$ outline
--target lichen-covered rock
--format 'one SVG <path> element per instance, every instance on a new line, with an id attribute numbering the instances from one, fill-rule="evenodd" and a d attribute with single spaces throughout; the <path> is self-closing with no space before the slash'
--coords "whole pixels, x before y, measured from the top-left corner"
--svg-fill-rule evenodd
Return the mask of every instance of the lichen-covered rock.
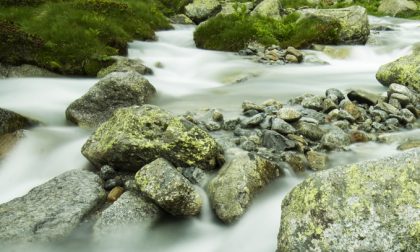
<path id="1" fill-rule="evenodd" d="M 368 161 L 319 172 L 314 174 L 292 190 L 282 202 L 281 225 L 278 237 L 278 251 L 419 251 L 420 225 L 420 148 L 410 151 L 401 153 L 394 156 L 374 161 Z"/>
<path id="2" fill-rule="evenodd" d="M 154 204 L 136 192 L 131 192 L 129 191 L 122 194 L 121 197 L 101 213 L 93 228 L 95 238 L 99 238 L 108 234 L 117 232 L 127 227 L 147 227 L 159 219 L 163 212 Z"/>
<path id="3" fill-rule="evenodd" d="M 185 14 L 195 22 L 198 24 L 199 23 L 204 21 L 210 17 L 215 15 L 219 12 L 221 11 L 222 7 L 219 1 L 217 0 L 194 0 L 192 3 L 188 4 L 185 8 Z"/>
<path id="4" fill-rule="evenodd" d="M 40 123 L 36 121 L 23 116 L 12 111 L 0 108 L 0 136 L 5 134 L 12 133 L 18 130 L 23 129 L 24 129 L 35 126 L 39 124 Z"/>
<path id="5" fill-rule="evenodd" d="M 277 0 L 264 0 L 259 3 L 251 13 L 251 15 L 257 15 L 270 17 L 275 18 L 280 18 L 280 8 L 279 1 Z"/>
<path id="6" fill-rule="evenodd" d="M 351 6 L 351 7 L 336 9 L 305 9 L 297 11 L 302 15 L 302 18 L 308 18 L 314 16 L 329 21 L 334 20 L 339 22 L 340 26 L 338 38 L 338 43 L 343 44 L 364 44 L 367 42 L 370 32 L 367 12 L 365 8 L 358 6 Z"/>
<path id="7" fill-rule="evenodd" d="M 376 74 L 376 78 L 382 85 L 387 86 L 391 85 L 393 83 L 397 83 L 411 88 L 417 91 L 420 91 L 420 53 L 414 53 L 408 56 L 404 56 L 392 62 L 381 66 Z"/>
<path id="8" fill-rule="evenodd" d="M 100 70 L 97 74 L 97 78 L 102 78 L 113 72 L 136 72 L 142 75 L 144 75 L 153 74 L 153 70 L 146 66 L 145 66 L 141 60 L 137 59 L 131 59 L 124 57 L 117 56 L 119 57 L 114 57 L 115 59 L 115 63 L 111 65 L 110 66 Z"/>
<path id="9" fill-rule="evenodd" d="M 251 1 L 249 2 L 227 2 L 222 5 L 222 9 L 219 14 L 224 15 L 230 15 L 235 13 L 238 7 L 240 9 L 244 8 L 246 12 L 246 13 L 250 13 L 251 11 L 254 7 L 254 3 Z"/>
<path id="10" fill-rule="evenodd" d="M 115 110 L 122 107 L 126 107 L 134 105 L 142 105 L 146 103 L 155 95 L 156 91 L 154 87 L 141 75 L 135 72 L 115 72 L 108 75 L 97 83 L 84 95 L 70 104 L 66 111 L 66 116 L 68 120 L 79 125 L 79 126 L 89 128 L 95 128 L 108 119 L 109 119 Z"/>
<path id="11" fill-rule="evenodd" d="M 283 173 L 277 165 L 257 155 L 242 151 L 235 152 L 233 158 L 222 167 L 215 178 L 210 181 L 208 187 L 209 195 L 212 207 L 219 219 L 226 223 L 230 223 L 236 220 L 245 213 L 255 195 L 273 180 L 280 176 Z"/>
<path id="12" fill-rule="evenodd" d="M 117 110 L 111 118 L 100 126 L 88 140 L 82 148 L 83 155 L 89 159 L 92 163 L 98 167 L 107 164 L 117 169 L 136 171 L 141 167 L 160 157 L 167 159 L 176 166 L 187 167 L 195 166 L 204 169 L 213 169 L 218 167 L 223 160 L 220 149 L 216 141 L 205 131 L 188 121 L 174 116 L 159 107 L 151 105 L 145 105 L 141 107 L 134 106 Z"/>
<path id="13" fill-rule="evenodd" d="M 167 161 L 165 159 L 159 158 L 143 167 L 136 173 L 135 179 L 140 191 L 162 208 L 169 213 L 175 216 L 193 216 L 200 213 L 202 205 L 202 199 L 200 195 L 190 182 Z"/>
<path id="14" fill-rule="evenodd" d="M 72 170 L 61 175 L 33 189 L 24 196 L 0 205 L 0 241 L 19 241 L 23 242 L 46 241 L 55 241 L 67 237 L 91 211 L 99 207 L 105 201 L 105 192 L 102 187 L 102 181 L 98 176 L 91 172 L 84 170 Z"/>
<path id="15" fill-rule="evenodd" d="M 409 13 L 418 10 L 418 7 L 416 3 L 417 2 L 405 0 L 382 0 L 378 8 L 378 12 L 393 16 L 396 16 L 400 14 Z"/>

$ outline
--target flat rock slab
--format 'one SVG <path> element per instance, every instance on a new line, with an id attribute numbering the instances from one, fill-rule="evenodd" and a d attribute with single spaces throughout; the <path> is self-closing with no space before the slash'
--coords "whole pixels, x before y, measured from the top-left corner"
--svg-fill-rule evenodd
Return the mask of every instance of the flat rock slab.
<path id="1" fill-rule="evenodd" d="M 322 171 L 314 174 L 292 190 L 282 202 L 281 225 L 278 237 L 278 251 L 420 251 L 420 149 L 415 149 L 397 155 L 373 161 L 367 161 Z"/>
<path id="2" fill-rule="evenodd" d="M 0 241 L 11 242 L 29 242 L 54 241 L 62 239 L 66 237 L 72 233 L 86 215 L 101 205 L 105 198 L 105 192 L 103 188 L 101 179 L 93 173 L 85 170 L 72 170 L 62 174 L 39 186 L 32 189 L 29 193 L 24 196 L 0 205 Z"/>

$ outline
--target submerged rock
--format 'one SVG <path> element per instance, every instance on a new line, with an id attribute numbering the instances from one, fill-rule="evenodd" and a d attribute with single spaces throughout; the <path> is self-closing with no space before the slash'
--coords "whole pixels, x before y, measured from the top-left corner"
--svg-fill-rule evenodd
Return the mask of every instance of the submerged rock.
<path id="1" fill-rule="evenodd" d="M 131 59 L 124 57 L 116 56 L 118 57 L 114 57 L 114 58 L 116 62 L 108 67 L 105 68 L 100 70 L 97 75 L 98 78 L 103 78 L 109 74 L 115 72 L 136 72 L 142 75 L 143 75 L 153 74 L 153 70 L 146 66 L 145 66 L 141 60 L 137 59 Z"/>
<path id="2" fill-rule="evenodd" d="M 414 53 L 408 56 L 404 56 L 392 62 L 381 66 L 376 74 L 376 78 L 382 85 L 387 86 L 391 85 L 393 83 L 397 83 L 411 88 L 417 91 L 420 91 L 420 53 Z"/>
<path id="3" fill-rule="evenodd" d="M 303 18 L 308 18 L 314 16 L 322 19 L 326 21 L 335 20 L 333 21 L 338 21 L 341 27 L 339 30 L 338 39 L 339 44 L 364 44 L 367 42 L 370 32 L 367 12 L 365 8 L 358 6 L 352 6 L 347 8 L 333 9 L 307 9 L 299 10 L 299 13 L 303 15 Z"/>
<path id="4" fill-rule="evenodd" d="M 139 194 L 137 193 L 128 191 L 122 194 L 121 197 L 101 213 L 93 228 L 95 238 L 98 238 L 123 230 L 128 227 L 146 228 L 159 219 L 163 212 L 154 204 Z"/>
<path id="5" fill-rule="evenodd" d="M 0 241 L 17 242 L 54 241 L 62 239 L 71 234 L 83 219 L 93 210 L 99 207 L 105 200 L 105 192 L 102 187 L 102 181 L 98 176 L 91 172 L 84 170 L 71 170 L 33 189 L 24 196 L 0 205 Z"/>
<path id="6" fill-rule="evenodd" d="M 140 191 L 162 208 L 174 216 L 193 216 L 200 213 L 202 205 L 202 199 L 200 195 L 190 182 L 167 161 L 161 158 L 160 158 L 141 168 L 136 174 L 135 179 Z"/>
<path id="7" fill-rule="evenodd" d="M 278 237 L 278 251 L 419 251 L 419 233 L 420 216 L 419 202 L 420 196 L 420 150 L 417 149 L 374 161 L 368 161 L 319 172 L 314 174 L 292 190 L 282 202 L 281 225 Z"/>
<path id="8" fill-rule="evenodd" d="M 117 110 L 111 118 L 100 126 L 88 140 L 82 148 L 82 154 L 98 167 L 106 164 L 118 169 L 136 171 L 145 165 L 160 157 L 167 159 L 176 166 L 187 167 L 195 166 L 204 169 L 213 169 L 218 167 L 223 161 L 222 151 L 215 140 L 205 131 L 188 121 L 175 117 L 159 107 L 151 105 L 145 105 L 141 107 L 134 106 Z"/>
<path id="9" fill-rule="evenodd" d="M 277 165 L 257 155 L 242 151 L 234 152 L 234 157 L 221 168 L 216 177 L 209 182 L 208 188 L 211 204 L 215 212 L 219 219 L 226 223 L 230 223 L 241 217 L 246 211 L 255 195 L 273 180 L 280 176 L 282 172 Z"/>
<path id="10" fill-rule="evenodd" d="M 116 72 L 108 75 L 97 83 L 83 96 L 70 104 L 66 111 L 66 115 L 67 119 L 82 127 L 93 128 L 97 127 L 106 120 L 109 119 L 115 110 L 122 107 L 126 107 L 134 105 L 142 105 L 146 103 L 155 95 L 156 91 L 154 87 L 141 75 L 135 72 Z"/>
<path id="11" fill-rule="evenodd" d="M 0 108 L 0 136 L 1 136 L 5 134 L 12 133 L 18 130 L 24 129 L 35 126 L 39 124 L 40 123 L 36 121 L 23 116 L 12 111 Z"/>
<path id="12" fill-rule="evenodd" d="M 60 75 L 54 73 L 42 68 L 36 66 L 24 64 L 19 66 L 7 66 L 0 64 L 0 76 L 2 76 L 5 78 L 12 78 L 33 77 L 59 77 Z"/>

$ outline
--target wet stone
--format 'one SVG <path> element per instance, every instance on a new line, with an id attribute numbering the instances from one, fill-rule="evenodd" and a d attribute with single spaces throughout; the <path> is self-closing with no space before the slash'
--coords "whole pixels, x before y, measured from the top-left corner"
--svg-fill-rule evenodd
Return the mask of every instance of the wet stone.
<path id="1" fill-rule="evenodd" d="M 402 106 L 404 107 L 408 105 L 411 101 L 409 97 L 405 95 L 397 93 L 393 93 L 392 95 L 391 93 L 390 100 L 393 99 L 397 100 L 401 105 Z M 390 103 L 392 104 L 391 101 Z"/>
<path id="2" fill-rule="evenodd" d="M 304 108 L 315 109 L 313 110 L 319 111 L 323 110 L 323 104 L 322 106 L 323 101 L 323 97 L 319 96 L 309 96 L 311 97 L 306 97 L 302 100 L 301 104 Z"/>
<path id="3" fill-rule="evenodd" d="M 278 152 L 285 151 L 283 150 L 295 148 L 295 143 L 287 138 L 276 132 L 271 130 L 265 130 L 264 133 L 262 140 L 262 146 L 267 148 L 270 149 L 276 150 Z"/>
<path id="4" fill-rule="evenodd" d="M 241 125 L 244 127 L 250 128 L 258 126 L 264 119 L 265 117 L 265 115 L 261 113 L 248 118 L 243 118 L 241 121 Z"/>
<path id="5" fill-rule="evenodd" d="M 117 200 L 123 193 L 124 192 L 124 188 L 119 186 L 118 186 L 116 187 L 115 187 L 108 193 L 107 200 L 111 202 L 113 202 Z"/>
<path id="6" fill-rule="evenodd" d="M 297 132 L 297 133 L 302 135 L 307 138 L 314 141 L 317 141 L 321 139 L 324 133 L 320 127 L 316 124 L 299 121 L 296 126 Z"/>
<path id="7" fill-rule="evenodd" d="M 310 151 L 305 155 L 307 155 L 308 165 L 309 163 L 309 168 L 315 171 L 319 171 L 324 170 L 327 168 L 328 157 L 327 154 L 320 152 L 314 151 Z"/>
<path id="8" fill-rule="evenodd" d="M 326 90 L 326 97 L 329 98 L 338 104 L 340 102 L 345 98 L 344 94 L 339 90 L 334 88 L 331 88 Z"/>
<path id="9" fill-rule="evenodd" d="M 114 178 L 116 176 L 116 172 L 112 167 L 108 165 L 105 165 L 100 168 L 99 176 L 104 180 L 108 180 Z"/>
<path id="10" fill-rule="evenodd" d="M 359 142 L 368 142 L 370 139 L 369 135 L 365 132 L 360 130 L 355 130 L 351 131 L 349 135 L 350 135 L 350 139 L 352 143 Z"/>
<path id="11" fill-rule="evenodd" d="M 243 115 L 247 117 L 251 117 L 255 115 L 259 114 L 259 111 L 252 109 L 250 110 L 245 111 L 244 110 Z"/>
<path id="12" fill-rule="evenodd" d="M 304 154 L 293 152 L 283 152 L 282 155 L 283 160 L 288 163 L 295 173 L 304 172 L 305 170 L 308 166 L 308 161 L 305 156 Z"/>
<path id="13" fill-rule="evenodd" d="M 329 150 L 340 149 L 349 145 L 350 143 L 350 137 L 344 131 L 339 128 L 336 128 L 324 134 L 321 140 L 321 143 L 323 147 Z"/>
<path id="14" fill-rule="evenodd" d="M 250 101 L 244 101 L 242 104 L 242 108 L 244 112 L 250 110 L 256 110 L 260 112 L 264 111 L 264 108 L 262 106 L 258 105 L 257 104 Z"/>
<path id="15" fill-rule="evenodd" d="M 301 111 L 300 113 L 297 109 L 288 107 L 289 108 L 281 108 L 278 112 L 278 117 L 282 119 L 287 122 L 291 122 L 299 120 L 302 116 Z"/>
<path id="16" fill-rule="evenodd" d="M 119 186 L 123 186 L 124 184 L 123 180 L 118 176 L 117 177 L 106 180 L 104 184 L 104 189 L 108 191 L 114 188 L 115 187 Z"/>
<path id="17" fill-rule="evenodd" d="M 296 132 L 296 129 L 291 125 L 285 121 L 279 118 L 274 118 L 272 122 L 271 129 L 277 132 L 284 134 L 292 134 Z"/>
<path id="18" fill-rule="evenodd" d="M 322 107 L 324 112 L 327 113 L 328 113 L 333 110 L 338 108 L 338 106 L 334 101 L 329 98 L 327 98 L 323 100 Z"/>
<path id="19" fill-rule="evenodd" d="M 402 107 L 402 106 L 398 99 L 390 98 L 389 100 L 389 104 L 393 106 L 398 109 L 401 109 Z"/>
<path id="20" fill-rule="evenodd" d="M 229 119 L 224 121 L 223 125 L 223 129 L 226 130 L 231 131 L 235 130 L 236 126 L 240 123 L 240 119 L 239 118 L 235 118 L 233 119 Z"/>

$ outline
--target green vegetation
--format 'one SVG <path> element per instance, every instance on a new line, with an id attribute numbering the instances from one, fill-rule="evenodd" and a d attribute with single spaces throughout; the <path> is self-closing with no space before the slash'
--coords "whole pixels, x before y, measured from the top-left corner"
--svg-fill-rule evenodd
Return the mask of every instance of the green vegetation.
<path id="1" fill-rule="evenodd" d="M 297 9 L 305 6 L 309 7 L 332 8 L 340 8 L 347 7 L 353 5 L 357 5 L 365 7 L 370 15 L 382 16 L 385 14 L 378 12 L 378 8 L 382 0 L 354 0 L 353 3 L 348 3 L 344 0 L 333 1 L 331 0 L 321 0 L 319 4 L 311 3 L 307 0 L 281 0 L 282 8 L 293 8 Z M 407 12 L 397 15 L 398 17 L 405 18 L 416 19 L 420 19 L 420 10 L 415 11 Z M 415 0 L 413 1 L 419 4 L 420 2 L 419 0 Z"/>
<path id="2" fill-rule="evenodd" d="M 305 48 L 314 43 L 334 44 L 337 43 L 340 26 L 336 21 L 326 22 L 315 17 L 299 20 L 299 15 L 295 13 L 285 17 L 281 20 L 279 20 L 267 17 L 246 15 L 244 11 L 238 11 L 237 13 L 224 16 L 220 15 L 209 19 L 206 23 L 199 26 L 194 34 L 194 39 L 197 47 L 214 50 L 229 51 L 237 51 L 245 48 L 247 44 L 254 41 L 266 46 L 276 44 L 282 47 L 293 46 L 297 48 Z"/>
<path id="3" fill-rule="evenodd" d="M 15 65 L 26 63 L 33 64 L 60 73 L 70 75 L 95 75 L 102 67 L 109 66 L 112 62 L 109 56 L 118 54 L 122 55 L 127 53 L 127 43 L 135 39 L 142 40 L 151 40 L 155 39 L 154 31 L 160 29 L 169 29 L 170 25 L 154 0 L 139 1 L 135 0 L 69 0 L 65 1 L 55 0 L 23 0 L 19 1 L 5 0 L 0 0 L 0 62 Z"/>

